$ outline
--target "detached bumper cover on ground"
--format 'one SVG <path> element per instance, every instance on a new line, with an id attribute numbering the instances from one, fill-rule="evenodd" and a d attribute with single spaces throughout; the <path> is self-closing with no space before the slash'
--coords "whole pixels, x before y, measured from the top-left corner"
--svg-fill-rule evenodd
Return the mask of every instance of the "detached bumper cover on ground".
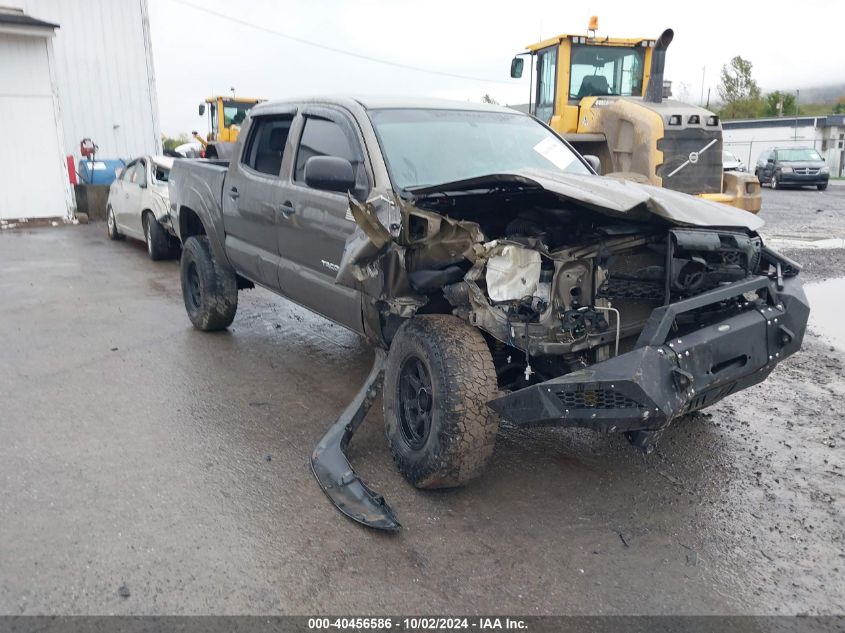
<path id="1" fill-rule="evenodd" d="M 779 361 L 800 349 L 809 313 L 809 306 L 798 278 L 785 279 L 779 291 L 771 279 L 760 276 L 737 282 L 655 310 L 649 319 L 633 350 L 589 367 L 497 398 L 488 404 L 501 416 L 519 425 L 545 424 L 584 427 L 602 431 L 658 430 L 667 426 L 675 417 L 708 406 L 730 394 L 763 381 Z M 733 315 L 677 336 L 671 331 L 678 315 L 726 300 L 735 303 Z M 757 292 L 759 297 L 749 302 L 747 294 Z"/>

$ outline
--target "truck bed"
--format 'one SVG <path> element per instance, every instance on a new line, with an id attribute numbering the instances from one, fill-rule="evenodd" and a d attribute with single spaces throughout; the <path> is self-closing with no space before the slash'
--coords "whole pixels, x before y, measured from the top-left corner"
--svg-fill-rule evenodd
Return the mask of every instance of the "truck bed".
<path id="1" fill-rule="evenodd" d="M 212 223 L 202 222 L 205 226 L 222 227 L 222 199 L 224 184 L 229 162 L 224 160 L 186 159 L 176 159 L 172 168 L 168 184 L 173 224 L 177 237 L 182 240 L 179 218 L 184 209 L 189 209 L 204 220 L 209 219 Z"/>

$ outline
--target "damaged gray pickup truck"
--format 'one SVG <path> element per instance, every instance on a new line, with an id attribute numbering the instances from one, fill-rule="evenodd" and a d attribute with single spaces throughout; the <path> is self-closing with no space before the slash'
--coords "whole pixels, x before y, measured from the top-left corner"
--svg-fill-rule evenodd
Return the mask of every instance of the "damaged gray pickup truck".
<path id="1" fill-rule="evenodd" d="M 321 440 L 311 459 L 319 484 L 342 512 L 365 525 L 394 530 L 399 524 L 385 500 L 361 482 L 346 460 L 344 449 L 382 387 L 386 440 L 400 472 L 420 488 L 457 487 L 478 474 L 491 456 L 500 418 L 517 425 L 559 425 L 622 433 L 647 452 L 672 420 L 763 381 L 780 361 L 800 348 L 809 312 L 795 263 L 767 248 L 756 232 L 763 222 L 750 213 L 671 191 L 595 174 L 589 163 L 539 120 L 505 108 L 442 101 L 342 98 L 262 103 L 251 110 L 230 162 L 176 160 L 170 180 L 173 221 L 182 242 L 181 279 L 185 304 L 192 323 L 201 330 L 225 329 L 235 317 L 239 289 L 262 285 L 366 337 L 376 348 L 374 367 L 359 394 Z"/>

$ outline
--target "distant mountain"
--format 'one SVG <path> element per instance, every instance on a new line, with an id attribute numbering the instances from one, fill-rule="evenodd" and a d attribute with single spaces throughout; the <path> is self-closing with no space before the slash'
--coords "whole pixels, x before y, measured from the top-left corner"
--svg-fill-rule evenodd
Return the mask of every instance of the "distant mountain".
<path id="1" fill-rule="evenodd" d="M 801 87 L 799 99 L 801 103 L 836 103 L 841 97 L 845 97 L 845 83 L 835 83 L 822 86 L 810 87 Z"/>

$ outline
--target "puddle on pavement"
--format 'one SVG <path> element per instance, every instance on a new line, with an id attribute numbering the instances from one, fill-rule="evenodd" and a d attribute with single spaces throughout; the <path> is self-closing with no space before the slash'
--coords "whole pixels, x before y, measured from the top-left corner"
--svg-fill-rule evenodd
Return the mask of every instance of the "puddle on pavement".
<path id="1" fill-rule="evenodd" d="M 843 327 L 843 317 L 845 317 L 845 278 L 837 278 L 805 285 L 805 291 L 809 301 L 811 310 L 809 321 L 809 326 L 812 331 L 820 335 L 841 350 L 845 350 L 845 327 Z"/>

